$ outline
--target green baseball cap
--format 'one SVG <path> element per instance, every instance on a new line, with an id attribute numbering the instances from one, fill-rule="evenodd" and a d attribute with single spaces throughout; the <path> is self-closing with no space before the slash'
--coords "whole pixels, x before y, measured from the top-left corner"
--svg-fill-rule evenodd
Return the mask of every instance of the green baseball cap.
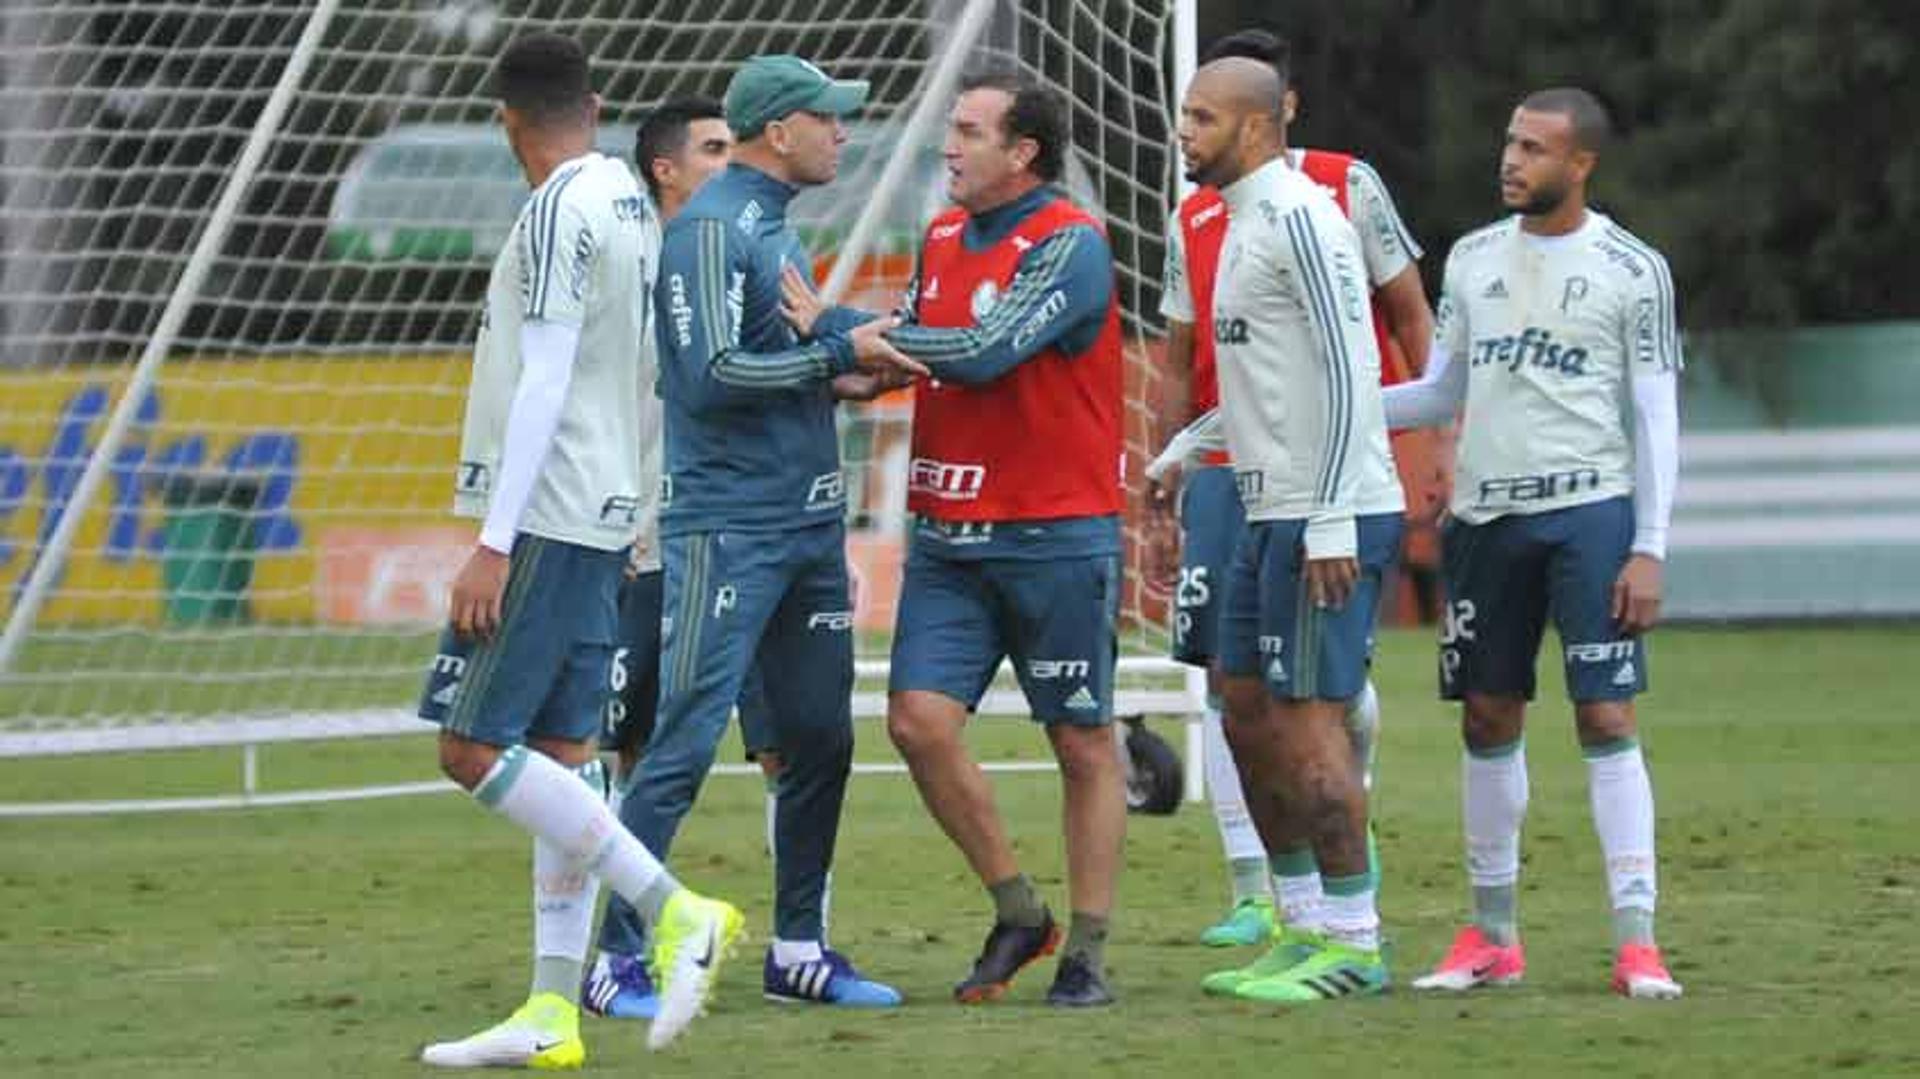
<path id="1" fill-rule="evenodd" d="M 758 135 L 768 124 L 802 110 L 845 116 L 858 111 L 866 102 L 870 84 L 864 80 L 834 80 L 813 63 L 791 54 L 753 56 L 734 74 L 727 88 L 724 104 L 727 122 L 737 138 L 746 139 Z"/>

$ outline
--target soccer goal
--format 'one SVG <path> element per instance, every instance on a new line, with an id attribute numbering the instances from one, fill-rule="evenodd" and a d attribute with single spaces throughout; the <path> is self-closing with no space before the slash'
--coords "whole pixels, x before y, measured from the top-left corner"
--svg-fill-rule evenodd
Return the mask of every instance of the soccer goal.
<path id="1" fill-rule="evenodd" d="M 416 732 L 409 714 L 449 584 L 473 532 L 449 517 L 450 473 L 485 277 L 525 192 L 488 94 L 492 59 L 516 32 L 558 29 L 586 44 L 605 105 L 602 148 L 628 158 L 637 121 L 653 103 L 684 93 L 718 96 L 738 61 L 762 51 L 805 54 L 838 76 L 871 79 L 874 102 L 853 126 L 840 180 L 796 207 L 823 274 L 854 304 L 890 307 L 906 277 L 921 227 L 941 203 L 938 137 L 955 77 L 977 60 L 1010 62 L 1060 88 L 1073 102 L 1075 148 L 1065 186 L 1107 222 L 1129 331 L 1128 434 L 1137 476 L 1155 360 L 1162 223 L 1175 178 L 1168 94 L 1176 0 L 694 0 L 675 11 L 603 0 L 492 0 L 22 3 L 0 12 L 0 171 L 5 227 L 0 297 L 0 757 L 227 745 Z M 851 505 L 850 557 L 861 580 L 862 714 L 873 714 L 905 535 L 906 399 L 849 409 L 843 436 Z M 1122 711 L 1195 711 L 1195 686 L 1158 656 L 1162 606 L 1131 572 Z"/>

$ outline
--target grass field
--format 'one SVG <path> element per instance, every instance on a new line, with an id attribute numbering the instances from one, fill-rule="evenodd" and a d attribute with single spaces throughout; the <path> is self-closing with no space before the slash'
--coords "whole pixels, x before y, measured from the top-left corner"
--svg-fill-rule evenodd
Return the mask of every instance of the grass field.
<path id="1" fill-rule="evenodd" d="M 590 1069 L 609 1074 L 841 1076 L 1622 1075 L 1920 1075 L 1920 927 L 1920 726 L 1906 673 L 1920 658 L 1920 626 L 1754 630 L 1668 630 L 1658 639 L 1645 738 L 1659 796 L 1663 943 L 1688 996 L 1675 1004 L 1629 1003 L 1608 996 L 1605 894 L 1578 757 L 1555 679 L 1547 679 L 1529 748 L 1534 788 L 1522 902 L 1531 966 L 1525 987 L 1459 999 L 1409 993 L 1290 1012 L 1202 998 L 1198 977 L 1244 956 L 1201 949 L 1192 938 L 1224 900 L 1218 841 L 1204 807 L 1133 821 L 1111 959 L 1120 1005 L 1097 1014 L 1056 1014 L 1039 1001 L 1051 971 L 1030 971 L 1003 1005 L 965 1011 L 947 1000 L 986 928 L 987 903 L 900 776 L 859 777 L 850 794 L 836 886 L 835 941 L 873 973 L 901 985 L 910 1006 L 888 1015 L 780 1009 L 759 1000 L 757 947 L 730 969 L 712 1014 L 669 1054 L 648 1056 L 638 1026 L 589 1021 Z M 320 807 L 105 819 L 0 822 L 0 1073 L 9 1076 L 414 1076 L 419 1043 L 463 1034 L 504 1014 L 524 993 L 529 915 L 525 839 L 458 796 L 427 797 Z M 1402 982 L 1442 951 L 1463 904 L 1457 818 L 1458 750 L 1451 717 L 1429 694 L 1430 641 L 1418 633 L 1386 638 L 1379 675 L 1387 714 L 1378 808 L 1387 878 L 1383 904 Z M 234 752 L 3 763 L 0 800 L 210 793 L 233 789 Z M 691 883 L 743 902 L 758 932 L 770 908 L 757 782 L 716 778 L 682 836 L 675 865 Z M 284 788 L 429 778 L 431 743 L 406 740 L 272 748 L 264 755 L 269 785 Z M 996 783 L 1028 869 L 1061 902 L 1057 780 L 1045 774 L 1001 777 Z M 977 730 L 985 755 L 1039 754 L 1038 733 L 1006 721 Z M 890 759 L 882 733 L 863 727 L 862 759 Z"/>

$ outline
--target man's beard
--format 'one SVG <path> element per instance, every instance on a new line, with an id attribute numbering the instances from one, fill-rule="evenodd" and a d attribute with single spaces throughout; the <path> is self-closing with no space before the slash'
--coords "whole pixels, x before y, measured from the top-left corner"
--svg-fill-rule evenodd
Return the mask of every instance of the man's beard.
<path id="1" fill-rule="evenodd" d="M 1546 216 L 1560 209 L 1567 200 L 1570 190 L 1568 185 L 1558 184 L 1551 186 L 1544 186 L 1527 189 L 1524 202 L 1517 208 L 1519 213 L 1526 216 Z"/>

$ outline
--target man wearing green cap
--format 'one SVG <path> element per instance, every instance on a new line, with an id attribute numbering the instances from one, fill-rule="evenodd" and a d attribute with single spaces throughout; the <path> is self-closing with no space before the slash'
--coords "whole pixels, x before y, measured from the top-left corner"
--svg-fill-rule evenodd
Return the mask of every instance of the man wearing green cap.
<path id="1" fill-rule="evenodd" d="M 885 1008 L 901 1001 L 895 989 L 861 977 L 848 960 L 822 944 L 822 900 L 851 762 L 852 620 L 844 546 L 845 499 L 834 416 L 837 397 L 870 396 L 922 370 L 881 338 L 893 322 L 846 309 L 829 310 L 802 337 L 781 316 L 781 276 L 786 267 L 808 270 L 812 260 L 786 221 L 786 207 L 799 189 L 833 181 L 846 134 L 841 119 L 864 105 L 867 83 L 835 80 L 798 56 L 759 56 L 737 71 L 725 96 L 726 117 L 738 140 L 731 167 L 701 188 L 667 228 L 654 300 L 665 417 L 665 479 L 660 528 L 666 573 L 658 723 L 627 798 L 634 833 L 663 859 L 709 768 L 750 664 L 764 679 L 775 746 L 786 765 L 778 783 L 775 935 L 764 965 L 764 993 L 774 1000 Z"/>

